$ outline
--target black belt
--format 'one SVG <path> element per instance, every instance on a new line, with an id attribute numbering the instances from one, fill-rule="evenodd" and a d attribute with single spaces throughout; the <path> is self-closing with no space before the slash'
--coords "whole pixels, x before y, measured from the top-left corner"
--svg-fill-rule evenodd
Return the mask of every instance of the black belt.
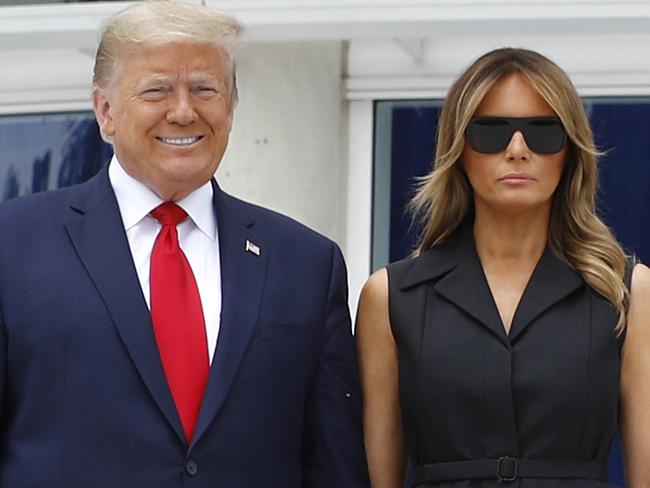
<path id="1" fill-rule="evenodd" d="M 590 461 L 555 460 L 519 459 L 505 456 L 495 459 L 474 460 L 428 464 L 414 467 L 412 483 L 414 486 L 422 483 L 460 480 L 481 479 L 490 479 L 502 482 L 514 481 L 519 478 L 547 478 L 590 479 L 606 481 L 606 470 L 601 464 Z"/>

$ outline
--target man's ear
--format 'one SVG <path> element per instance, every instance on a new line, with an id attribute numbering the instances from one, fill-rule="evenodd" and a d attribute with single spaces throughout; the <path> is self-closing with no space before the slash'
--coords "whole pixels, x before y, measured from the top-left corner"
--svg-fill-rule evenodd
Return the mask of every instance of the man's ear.
<path id="1" fill-rule="evenodd" d="M 96 119 L 103 137 L 113 137 L 115 130 L 111 109 L 111 103 L 107 91 L 107 89 L 94 86 L 92 92 L 92 103 Z"/>

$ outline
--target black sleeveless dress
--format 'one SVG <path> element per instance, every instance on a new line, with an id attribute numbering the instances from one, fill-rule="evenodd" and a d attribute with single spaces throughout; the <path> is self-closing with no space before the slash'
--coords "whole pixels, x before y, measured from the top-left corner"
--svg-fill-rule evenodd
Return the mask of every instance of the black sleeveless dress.
<path id="1" fill-rule="evenodd" d="M 535 269 L 515 313 L 510 332 L 506 334 L 474 246 L 472 226 L 466 223 L 443 243 L 417 257 L 388 265 L 390 322 L 399 353 L 399 390 L 404 432 L 414 469 L 413 486 L 444 488 L 518 487 L 523 488 L 602 488 L 614 486 L 606 483 L 606 462 L 617 428 L 621 340 L 613 331 L 618 315 L 613 306 L 584 282 L 580 275 L 547 248 Z"/>

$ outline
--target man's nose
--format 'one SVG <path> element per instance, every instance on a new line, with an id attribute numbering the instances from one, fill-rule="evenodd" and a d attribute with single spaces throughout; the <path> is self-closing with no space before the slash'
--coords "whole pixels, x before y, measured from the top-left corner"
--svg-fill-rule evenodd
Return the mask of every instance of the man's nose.
<path id="1" fill-rule="evenodd" d="M 521 131 L 517 130 L 513 135 L 506 149 L 506 159 L 509 161 L 516 161 L 518 160 L 525 161 L 529 160 L 530 156 L 530 150 L 527 145 L 524 137 Z"/>
<path id="2" fill-rule="evenodd" d="M 175 91 L 171 99 L 171 105 L 167 113 L 167 122 L 182 125 L 187 125 L 197 120 L 198 116 L 195 109 L 190 91 L 185 89 L 180 89 Z"/>

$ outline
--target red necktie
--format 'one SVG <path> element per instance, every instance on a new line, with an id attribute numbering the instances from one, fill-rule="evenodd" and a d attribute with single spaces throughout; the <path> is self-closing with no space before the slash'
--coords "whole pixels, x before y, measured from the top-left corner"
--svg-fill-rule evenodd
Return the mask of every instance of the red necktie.
<path id="1" fill-rule="evenodd" d="M 184 210 L 172 202 L 165 202 L 152 211 L 151 215 L 163 224 L 152 250 L 150 269 L 150 282 L 151 312 L 155 336 L 168 384 L 183 426 L 187 442 L 191 442 L 195 428 L 208 376 L 209 364 L 205 326 L 200 297 L 195 279 L 189 263 L 179 245 L 176 226 L 188 216 Z"/>

